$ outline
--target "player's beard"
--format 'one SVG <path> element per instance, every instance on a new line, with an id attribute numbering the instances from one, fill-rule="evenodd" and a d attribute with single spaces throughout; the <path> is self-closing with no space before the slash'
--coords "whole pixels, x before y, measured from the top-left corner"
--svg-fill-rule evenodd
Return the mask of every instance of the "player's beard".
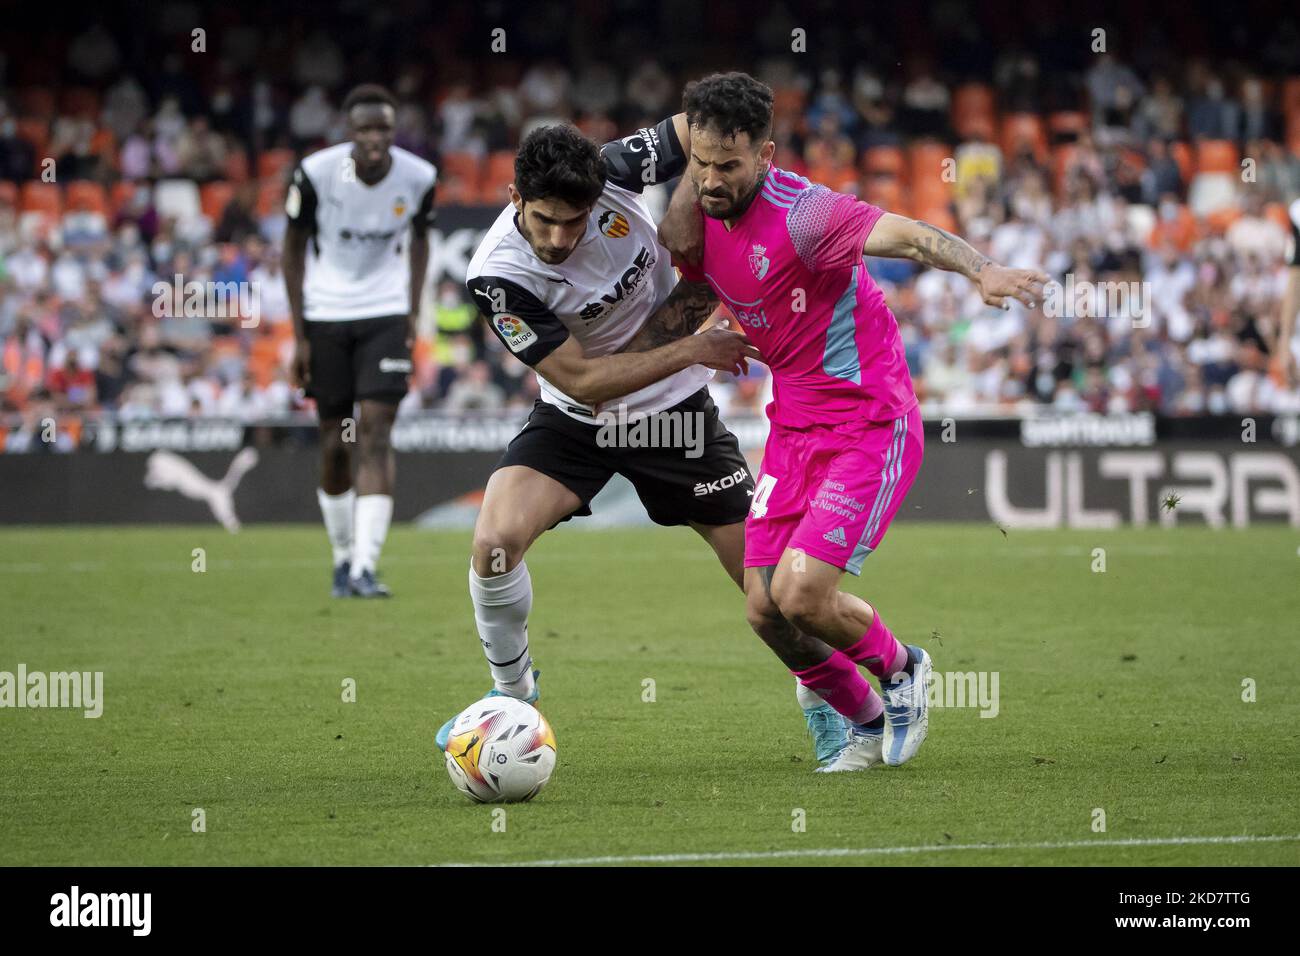
<path id="1" fill-rule="evenodd" d="M 751 187 L 729 206 L 722 209 L 711 211 L 701 202 L 701 209 L 708 217 L 722 220 L 732 220 L 737 219 L 743 215 L 757 196 L 767 175 L 768 169 L 764 168 L 756 177 Z"/>
<path id="2" fill-rule="evenodd" d="M 526 224 L 526 216 L 517 213 L 516 218 L 517 229 L 529 245 L 535 256 L 544 263 L 551 265 L 557 265 L 563 263 L 572 254 L 573 250 L 558 250 L 548 247 L 539 246 Z"/>

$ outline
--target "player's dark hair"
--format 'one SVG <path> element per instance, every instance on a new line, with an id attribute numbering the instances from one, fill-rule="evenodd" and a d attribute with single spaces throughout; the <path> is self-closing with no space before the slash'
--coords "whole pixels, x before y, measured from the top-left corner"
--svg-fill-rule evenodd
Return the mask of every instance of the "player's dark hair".
<path id="1" fill-rule="evenodd" d="M 345 98 L 342 105 L 342 111 L 346 116 L 354 106 L 365 104 L 382 104 L 391 106 L 395 111 L 399 105 L 396 98 L 388 89 L 381 85 L 372 83 L 365 83 L 357 86 L 350 91 Z"/>
<path id="2" fill-rule="evenodd" d="M 576 208 L 591 207 L 605 189 L 605 166 L 598 147 L 571 125 L 543 126 L 531 132 L 521 144 L 515 159 L 515 185 L 524 200 L 558 199 Z"/>
<path id="3" fill-rule="evenodd" d="M 766 142 L 771 136 L 773 113 L 773 91 L 765 84 L 742 71 L 710 75 L 686 85 L 683 95 L 683 109 L 691 126 L 710 129 L 725 137 L 734 137 L 742 133 L 748 134 L 755 148 Z"/>

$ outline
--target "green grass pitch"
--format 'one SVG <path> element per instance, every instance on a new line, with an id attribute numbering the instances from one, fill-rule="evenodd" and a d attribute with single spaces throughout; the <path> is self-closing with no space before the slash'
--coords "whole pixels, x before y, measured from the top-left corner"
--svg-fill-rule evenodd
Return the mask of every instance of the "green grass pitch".
<path id="1" fill-rule="evenodd" d="M 1300 864 L 1300 841 L 1205 843 L 1201 838 L 1300 834 L 1295 784 L 1300 763 L 1300 534 L 1280 526 L 1216 532 L 1205 528 L 1000 533 L 995 526 L 904 523 L 846 586 L 876 604 L 897 635 L 928 647 L 938 671 L 999 673 L 999 714 L 990 720 L 973 707 L 934 709 L 927 744 L 908 766 L 818 776 L 789 675 L 746 627 L 741 599 L 703 542 L 684 529 L 562 530 L 544 536 L 528 557 L 536 595 L 529 631 L 542 676 L 541 708 L 557 731 L 560 761 L 550 785 L 534 803 L 507 807 L 504 819 L 454 791 L 431 740 L 438 725 L 489 687 L 465 586 L 469 534 L 393 529 L 382 569 L 397 596 L 387 603 L 330 600 L 326 535 L 317 527 L 254 527 L 234 537 L 211 527 L 4 530 L 0 535 L 0 671 L 104 671 L 103 717 L 56 709 L 0 709 L 0 864 L 416 864 L 656 857 L 646 862 L 969 865 Z M 205 548 L 206 572 L 192 571 L 192 549 Z M 194 809 L 204 810 L 207 832 L 191 832 Z M 345 678 L 356 681 L 356 702 L 342 701 Z M 1105 548 L 1106 572 L 1092 571 L 1096 547 Z M 1255 701 L 1242 701 L 1245 678 L 1255 681 Z"/>

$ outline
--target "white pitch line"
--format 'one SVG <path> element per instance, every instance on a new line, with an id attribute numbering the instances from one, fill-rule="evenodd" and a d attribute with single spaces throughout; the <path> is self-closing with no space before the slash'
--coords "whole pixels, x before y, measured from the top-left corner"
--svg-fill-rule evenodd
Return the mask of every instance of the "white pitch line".
<path id="1" fill-rule="evenodd" d="M 535 866 L 580 866 L 629 863 L 678 863 L 767 860 L 807 858 L 834 858 L 980 850 L 1057 850 L 1061 849 L 1209 845 L 1222 844 L 1300 842 L 1300 834 L 1289 835 L 1140 838 L 1009 844 L 964 844 L 859 848 L 827 848 L 796 850 L 613 856 L 523 861 L 500 863 L 464 862 L 432 864 L 436 867 L 505 866 L 510 867 Z"/>

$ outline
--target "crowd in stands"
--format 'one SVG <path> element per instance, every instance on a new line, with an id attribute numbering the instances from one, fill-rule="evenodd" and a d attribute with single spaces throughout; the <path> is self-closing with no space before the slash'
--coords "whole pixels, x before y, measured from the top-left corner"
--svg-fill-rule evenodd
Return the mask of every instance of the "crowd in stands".
<path id="1" fill-rule="evenodd" d="M 966 279 L 895 259 L 868 262 L 898 318 L 923 411 L 933 414 L 1154 411 L 1173 416 L 1300 412 L 1300 391 L 1274 350 L 1293 231 L 1287 210 L 1300 196 L 1300 36 L 1293 18 L 1268 25 L 1246 58 L 1231 35 L 1201 55 L 1152 34 L 1102 53 L 1083 24 L 1003 41 L 959 5 L 938 4 L 923 29 L 873 35 L 869 21 L 850 24 L 821 57 L 811 28 L 806 52 L 790 49 L 801 25 L 790 7 L 764 5 L 752 23 L 667 4 L 694 41 L 677 56 L 662 52 L 669 19 L 615 31 L 602 5 L 580 2 L 565 21 L 553 13 L 511 23 L 505 55 L 491 54 L 490 12 L 405 24 L 378 9 L 275 32 L 235 15 L 206 29 L 201 53 L 193 29 L 205 8 L 178 5 L 146 28 L 106 21 L 6 52 L 0 71 L 0 440 L 10 452 L 30 447 L 42 421 L 53 417 L 72 425 L 105 413 L 123 418 L 218 416 L 261 422 L 312 410 L 288 380 L 293 331 L 280 263 L 285 177 L 300 155 L 347 137 L 337 104 L 357 81 L 382 79 L 399 96 L 397 143 L 439 165 L 438 206 L 504 204 L 518 140 L 537 125 L 569 121 L 600 142 L 677 111 L 683 82 L 716 68 L 747 68 L 776 90 L 776 164 L 886 208 L 952 230 L 1004 265 L 1042 268 L 1076 292 L 1036 310 L 987 308 Z M 485 332 L 455 275 L 432 274 L 424 299 L 412 386 L 402 408 L 471 412 L 527 409 L 538 392 L 532 375 Z M 171 314 L 176 283 L 248 283 L 257 295 L 257 314 Z M 742 381 L 721 375 L 713 388 L 723 411 L 760 411 L 768 389 L 759 365 Z M 690 30 L 692 17 L 710 17 L 704 25 L 738 39 L 713 51 Z M 466 38 L 482 32 L 482 52 L 468 59 Z M 572 56 L 573 31 L 588 40 L 583 57 Z M 922 34 L 933 42 L 892 48 Z"/>

